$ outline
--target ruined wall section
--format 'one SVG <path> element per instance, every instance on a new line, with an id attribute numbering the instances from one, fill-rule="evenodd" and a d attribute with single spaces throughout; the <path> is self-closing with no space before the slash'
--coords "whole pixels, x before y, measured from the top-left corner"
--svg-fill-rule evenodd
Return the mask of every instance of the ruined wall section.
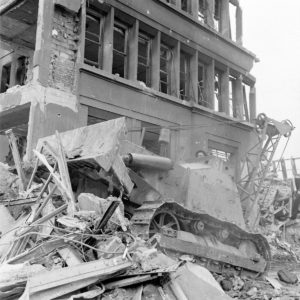
<path id="1" fill-rule="evenodd" d="M 71 12 L 60 6 L 55 5 L 52 33 L 51 52 L 51 57 L 49 71 L 49 77 L 48 82 L 49 86 L 68 92 L 75 92 L 76 61 L 78 48 L 80 19 L 77 13 Z"/>

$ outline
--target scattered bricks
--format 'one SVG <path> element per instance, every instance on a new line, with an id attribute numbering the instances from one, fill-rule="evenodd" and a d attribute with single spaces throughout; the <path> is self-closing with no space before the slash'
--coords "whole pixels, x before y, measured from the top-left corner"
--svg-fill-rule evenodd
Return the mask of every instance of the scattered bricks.
<path id="1" fill-rule="evenodd" d="M 294 284 L 298 282 L 298 280 L 297 276 L 293 273 L 285 269 L 282 269 L 277 272 L 277 274 L 279 279 L 283 282 L 291 284 Z"/>

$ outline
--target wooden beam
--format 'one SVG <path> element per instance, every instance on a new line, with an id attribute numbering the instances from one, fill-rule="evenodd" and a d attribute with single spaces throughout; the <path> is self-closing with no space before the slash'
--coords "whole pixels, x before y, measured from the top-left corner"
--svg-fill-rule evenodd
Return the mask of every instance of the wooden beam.
<path id="1" fill-rule="evenodd" d="M 25 175 L 23 170 L 22 165 L 21 159 L 17 144 L 16 138 L 11 128 L 5 132 L 8 138 L 12 153 L 16 169 L 17 169 L 18 176 L 20 181 L 20 187 L 19 185 L 20 191 L 24 191 L 26 188 Z"/>

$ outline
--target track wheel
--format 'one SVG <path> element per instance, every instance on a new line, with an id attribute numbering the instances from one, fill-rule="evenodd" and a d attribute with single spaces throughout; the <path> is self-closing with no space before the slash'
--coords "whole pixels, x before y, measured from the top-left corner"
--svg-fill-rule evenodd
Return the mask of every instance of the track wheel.
<path id="1" fill-rule="evenodd" d="M 162 232 L 162 227 L 166 230 L 170 229 L 173 230 L 180 230 L 179 222 L 178 221 L 175 215 L 167 211 L 160 211 L 156 213 L 155 214 L 150 222 L 149 233 L 149 237 L 153 236 L 155 233 L 159 233 Z"/>

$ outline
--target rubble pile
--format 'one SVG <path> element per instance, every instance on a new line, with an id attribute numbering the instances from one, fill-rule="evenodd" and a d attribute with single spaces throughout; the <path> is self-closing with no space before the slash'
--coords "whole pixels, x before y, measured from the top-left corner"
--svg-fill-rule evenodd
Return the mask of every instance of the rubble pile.
<path id="1" fill-rule="evenodd" d="M 126 217 L 126 203 L 122 193 L 133 190 L 133 184 L 128 174 L 128 170 L 120 158 L 119 147 L 124 121 L 110 121 L 110 135 L 97 143 L 84 129 L 71 141 L 66 137 L 57 134 L 44 140 L 40 140 L 35 152 L 35 164 L 21 185 L 18 176 L 9 172 L 9 168 L 1 164 L 1 191 L 0 212 L 7 217 L 0 220 L 2 231 L 0 242 L 0 299 L 194 299 L 201 292 L 206 298 L 215 297 L 226 300 L 226 295 L 209 272 L 204 268 L 169 257 L 156 247 L 159 234 L 155 234 L 149 239 L 143 239 L 130 231 L 130 222 Z M 13 217 L 10 211 L 17 208 L 19 213 Z M 91 140 L 93 147 L 85 147 Z M 102 129 L 107 130 L 104 125 Z"/>
<path id="2" fill-rule="evenodd" d="M 143 156 L 137 145 L 124 140 L 125 120 L 121 118 L 90 126 L 40 139 L 34 152 L 36 161 L 24 172 L 24 166 L 16 165 L 13 174 L 8 166 L 0 164 L 0 227 L 1 231 L 0 248 L 0 299 L 160 299 L 164 300 L 181 299 L 286 299 L 281 297 L 298 297 L 298 277 L 286 269 L 281 269 L 272 277 L 262 277 L 254 279 L 242 274 L 244 265 L 257 277 L 263 273 L 265 263 L 256 251 L 246 256 L 246 241 L 240 250 L 229 244 L 223 244 L 211 234 L 208 238 L 201 234 L 205 225 L 197 219 L 198 215 L 169 202 L 163 203 L 155 201 L 161 196 L 152 186 L 125 164 L 130 162 L 132 156 L 126 155 L 134 148 L 136 161 L 144 166 L 154 161 L 148 156 Z M 149 221 L 145 212 L 156 205 L 168 211 L 168 207 L 175 207 L 187 216 L 193 216 L 194 233 L 182 230 L 172 212 L 159 215 L 150 214 L 155 226 L 147 228 Z M 235 240 L 244 232 L 231 225 L 217 221 L 227 227 L 221 231 L 221 241 L 228 238 L 230 229 L 234 228 Z M 282 249 L 292 255 L 292 249 L 275 237 L 270 242 L 274 249 Z M 159 157 L 156 168 L 164 171 L 170 167 L 169 161 Z M 212 224 L 212 218 L 208 216 L 205 224 Z M 238 262 L 231 261 L 231 257 L 237 258 Z M 249 264 L 249 256 L 255 260 Z M 187 226 L 192 222 L 187 218 Z M 298 261 L 296 253 L 293 260 Z M 264 240 L 257 235 L 256 239 Z"/>

